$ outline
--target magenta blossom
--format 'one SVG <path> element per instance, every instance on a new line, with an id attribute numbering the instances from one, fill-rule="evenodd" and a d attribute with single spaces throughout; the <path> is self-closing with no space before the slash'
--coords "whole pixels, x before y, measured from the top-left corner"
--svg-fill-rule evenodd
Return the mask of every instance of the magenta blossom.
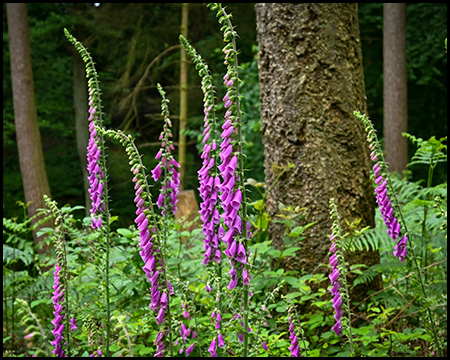
<path id="1" fill-rule="evenodd" d="M 102 220 L 100 214 L 105 208 L 103 201 L 103 190 L 104 185 L 103 182 L 104 174 L 100 165 L 100 159 L 101 151 L 99 147 L 100 139 L 95 128 L 96 122 L 98 118 L 94 106 L 92 95 L 92 90 L 90 90 L 89 103 L 89 130 L 90 136 L 87 149 L 87 167 L 89 175 L 88 177 L 90 185 L 89 193 L 92 203 L 91 216 L 93 228 L 100 228 L 102 225 Z"/>
<path id="2" fill-rule="evenodd" d="M 374 163 L 373 167 L 373 171 L 375 179 L 374 181 L 376 185 L 375 191 L 376 195 L 376 201 L 379 206 L 380 213 L 387 228 L 388 235 L 395 241 L 399 238 L 401 231 L 400 223 L 394 215 L 394 210 L 392 206 L 391 201 L 387 193 L 387 182 L 381 173 L 381 168 L 378 162 L 378 158 L 375 152 L 375 146 L 370 142 L 369 147 L 372 151 L 370 155 L 371 158 Z M 401 261 L 404 262 L 407 255 L 407 250 L 406 248 L 407 238 L 405 234 L 397 243 L 393 252 L 396 257 Z"/>

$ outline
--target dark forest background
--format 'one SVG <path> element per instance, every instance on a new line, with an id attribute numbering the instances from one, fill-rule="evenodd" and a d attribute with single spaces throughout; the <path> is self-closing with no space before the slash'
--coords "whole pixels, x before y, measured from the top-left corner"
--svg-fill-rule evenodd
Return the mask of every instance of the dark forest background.
<path id="1" fill-rule="evenodd" d="M 76 56 L 64 35 L 63 28 L 67 29 L 88 48 L 95 61 L 101 82 L 105 117 L 109 127 L 125 129 L 138 138 L 137 143 L 144 156 L 144 162 L 150 170 L 156 165 L 155 155 L 160 145 L 158 140 L 163 120 L 160 114 L 161 100 L 156 88 L 157 83 L 161 83 L 167 93 L 176 142 L 178 130 L 180 64 L 180 49 L 171 47 L 178 45 L 181 20 L 181 4 L 168 3 L 144 4 L 77 4 L 28 4 L 28 14 L 34 82 L 38 115 L 47 172 L 53 197 L 59 204 L 84 205 L 83 174 L 76 148 L 73 90 L 74 60 Z M 424 139 L 434 136 L 439 138 L 447 135 L 447 58 L 443 43 L 447 36 L 447 5 L 443 3 L 407 4 L 408 128 L 409 133 Z M 228 4 L 228 9 L 233 15 L 239 39 L 243 102 L 246 124 L 244 130 L 247 159 L 248 176 L 264 182 L 263 151 L 260 133 L 258 71 L 256 60 L 257 49 L 254 4 Z M 381 136 L 383 120 L 383 62 L 382 47 L 383 3 L 359 3 L 359 19 L 362 44 L 368 113 Z M 17 150 L 12 98 L 9 47 L 5 7 L 3 3 L 3 217 L 21 217 L 24 211 L 14 203 L 24 200 Z M 226 92 L 220 83 L 225 71 L 221 51 L 222 37 L 214 14 L 201 4 L 190 4 L 188 38 L 207 62 L 222 93 L 216 95 L 221 99 Z M 120 145 L 108 142 L 111 194 L 113 214 L 119 216 L 118 226 L 129 226 L 132 222 L 134 209 L 132 184 L 126 156 Z M 203 123 L 203 107 L 200 80 L 191 62 L 189 66 L 187 168 L 185 190 L 198 188 L 197 171 L 201 165 L 196 143 Z M 144 85 L 136 98 L 135 107 L 130 107 L 126 100 L 141 79 Z M 446 180 L 446 167 L 438 165 L 434 179 L 436 184 Z M 419 166 L 408 175 L 412 180 L 426 177 Z M 153 59 L 157 59 L 146 78 L 141 78 Z M 412 144 L 409 154 L 413 154 Z"/>

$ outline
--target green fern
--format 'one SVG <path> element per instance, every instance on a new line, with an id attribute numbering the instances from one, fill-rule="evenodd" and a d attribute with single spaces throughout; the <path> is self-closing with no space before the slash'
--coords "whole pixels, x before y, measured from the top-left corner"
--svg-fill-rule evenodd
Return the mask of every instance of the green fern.
<path id="1" fill-rule="evenodd" d="M 428 140 L 425 141 L 421 138 L 417 138 L 413 135 L 406 133 L 402 133 L 402 135 L 409 139 L 412 143 L 417 144 L 418 148 L 413 156 L 411 162 L 407 165 L 410 166 L 417 164 L 422 164 L 430 166 L 434 168 L 439 162 L 447 162 L 447 146 L 443 142 L 447 141 L 447 137 L 444 137 L 438 140 L 433 136 Z"/>

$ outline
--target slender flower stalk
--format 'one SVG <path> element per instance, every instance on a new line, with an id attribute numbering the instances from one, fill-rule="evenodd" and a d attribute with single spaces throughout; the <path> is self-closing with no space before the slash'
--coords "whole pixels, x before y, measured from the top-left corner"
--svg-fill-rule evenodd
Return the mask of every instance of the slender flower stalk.
<path id="1" fill-rule="evenodd" d="M 221 185 L 218 168 L 217 169 L 219 157 L 217 146 L 217 129 L 215 95 L 215 90 L 213 86 L 213 79 L 210 73 L 207 65 L 196 51 L 187 41 L 184 37 L 180 35 L 180 41 L 183 46 L 195 64 L 201 79 L 201 86 L 204 96 L 203 100 L 204 106 L 204 127 L 202 143 L 204 144 L 201 156 L 203 160 L 202 167 L 198 172 L 199 180 L 199 192 L 202 199 L 199 212 L 201 216 L 204 247 L 205 251 L 204 258 L 202 262 L 205 266 L 209 266 L 217 289 L 216 301 L 218 305 L 217 312 L 222 315 L 222 242 L 218 240 L 223 232 L 219 214 L 220 206 L 218 199 Z M 217 335 L 219 349 L 224 347 L 221 322 L 215 324 L 215 336 Z M 206 288 L 207 292 L 211 292 L 212 290 L 208 282 Z M 216 309 L 212 310 L 215 314 Z"/>
<path id="2" fill-rule="evenodd" d="M 331 218 L 335 218 L 332 227 L 332 233 L 330 237 L 331 245 L 330 251 L 332 255 L 330 257 L 330 265 L 332 268 L 332 272 L 329 276 L 332 286 L 330 290 L 333 297 L 332 301 L 335 312 L 334 316 L 336 323 L 332 330 L 339 336 L 342 336 L 343 332 L 343 328 L 347 332 L 350 345 L 350 353 L 353 354 L 353 341 L 351 323 L 350 301 L 349 296 L 348 287 L 346 279 L 346 270 L 344 252 L 339 224 L 340 218 L 333 197 L 330 200 L 330 210 Z M 346 322 L 342 322 L 344 312 L 347 312 L 347 317 Z"/>
<path id="3" fill-rule="evenodd" d="M 70 356 L 70 339 L 69 324 L 72 332 L 76 327 L 73 317 L 69 322 L 69 310 L 68 291 L 66 246 L 64 238 L 65 232 L 63 218 L 61 213 L 55 201 L 51 201 L 49 197 L 44 194 L 44 200 L 49 208 L 52 212 L 55 218 L 55 224 L 56 240 L 55 244 L 56 258 L 54 276 L 54 290 L 52 299 L 54 306 L 54 310 L 55 319 L 51 322 L 54 326 L 52 333 L 55 338 L 50 344 L 54 347 L 53 354 L 57 357 L 61 357 Z M 67 355 L 65 355 L 63 348 L 63 339 L 67 350 Z M 63 335 L 65 332 L 65 338 Z"/>
<path id="4" fill-rule="evenodd" d="M 156 321 L 158 325 L 162 325 L 166 321 L 165 311 L 169 306 L 169 295 L 174 292 L 168 281 L 165 290 L 161 282 L 161 277 L 165 274 L 163 254 L 161 240 L 162 236 L 159 226 L 157 222 L 148 182 L 148 177 L 143 164 L 142 159 L 131 135 L 126 135 L 121 131 L 103 130 L 105 135 L 119 141 L 124 147 L 129 159 L 130 169 L 132 173 L 135 192 L 136 215 L 135 222 L 139 230 L 140 242 L 140 254 L 144 263 L 143 270 L 151 287 L 151 298 L 150 307 L 156 314 Z M 157 351 L 155 357 L 163 356 L 163 352 L 165 348 L 164 340 L 167 334 L 165 330 L 161 328 L 155 341 L 157 347 Z"/>
<path id="5" fill-rule="evenodd" d="M 393 240 L 397 242 L 393 253 L 400 261 L 404 262 L 407 255 L 407 236 L 408 232 L 394 191 L 387 166 L 373 125 L 367 117 L 355 112 L 355 114 L 363 123 L 367 132 L 367 139 L 371 152 L 370 157 L 374 164 L 373 167 L 374 181 L 376 185 L 375 192 L 376 200 L 384 222 L 387 228 L 387 233 Z M 400 238 L 401 230 L 401 226 L 405 230 L 404 235 Z M 396 217 L 395 213 L 401 214 L 400 222 Z M 391 203 L 391 196 L 394 200 L 394 204 Z"/>
<path id="6" fill-rule="evenodd" d="M 301 357 L 300 350 L 299 341 L 301 340 L 303 344 L 303 350 L 307 351 L 308 349 L 301 324 L 296 307 L 292 300 L 282 294 L 283 299 L 288 303 L 288 318 L 289 326 L 288 331 L 289 335 L 289 339 L 291 342 L 289 349 L 291 352 L 291 357 Z M 273 290 L 271 296 L 273 300 L 273 294 L 281 288 L 281 283 L 277 288 Z M 294 319 L 297 323 L 297 327 L 295 325 Z M 267 345 L 264 347 L 267 351 Z M 296 332 L 297 328 L 299 330 L 300 331 Z"/>
<path id="7" fill-rule="evenodd" d="M 160 160 L 160 162 L 152 171 L 153 180 L 157 181 L 165 171 L 160 194 L 158 198 L 157 204 L 160 209 L 162 209 L 162 215 L 165 216 L 167 210 L 172 210 L 174 215 L 177 209 L 176 204 L 178 200 L 177 196 L 179 189 L 179 174 L 176 169 L 180 167 L 180 166 L 171 153 L 175 148 L 172 141 L 171 121 L 169 118 L 168 101 L 165 97 L 165 93 L 160 84 L 156 85 L 163 99 L 162 102 L 162 114 L 164 117 L 164 126 L 159 138 L 161 141 L 161 148 L 154 159 Z M 168 196 L 170 200 L 166 202 L 164 201 Z"/>
<path id="8" fill-rule="evenodd" d="M 103 233 L 106 245 L 105 254 L 105 278 L 104 283 L 105 287 L 106 313 L 106 317 L 105 321 L 106 327 L 106 356 L 109 356 L 109 349 L 111 326 L 111 314 L 109 290 L 110 248 L 111 235 L 110 226 L 110 215 L 108 199 L 108 188 L 106 166 L 106 147 L 103 133 L 101 131 L 103 125 L 100 83 L 93 59 L 85 47 L 65 29 L 63 29 L 67 38 L 74 46 L 79 53 L 86 65 L 86 75 L 88 79 L 90 124 L 89 122 L 90 139 L 87 150 L 88 152 L 88 166 L 90 186 L 90 192 L 92 203 L 92 227 L 100 229 Z"/>
<path id="9" fill-rule="evenodd" d="M 175 149 L 172 141 L 171 122 L 169 118 L 168 101 L 160 84 L 156 85 L 162 98 L 162 114 L 164 118 L 164 125 L 163 130 L 160 136 L 161 144 L 161 148 L 156 157 L 160 162 L 151 173 L 156 182 L 163 175 L 161 190 L 157 203 L 164 218 L 160 244 L 158 251 L 160 255 L 160 271 L 157 270 L 152 276 L 151 280 L 153 289 L 159 288 L 152 295 L 152 303 L 155 302 L 155 310 L 159 308 L 156 320 L 158 325 L 162 325 L 167 318 L 167 326 L 162 327 L 157 338 L 158 353 L 154 356 L 162 356 L 162 352 L 164 348 L 163 337 L 168 335 L 169 339 L 169 347 L 171 356 L 173 357 L 173 346 L 172 323 L 170 305 L 170 297 L 173 293 L 173 288 L 168 280 L 166 263 L 165 259 L 168 234 L 167 223 L 170 210 L 175 214 L 179 184 L 179 175 L 176 169 L 179 165 L 171 153 Z M 163 282 L 163 287 L 158 287 L 158 278 L 161 274 Z M 164 316 L 167 311 L 167 317 Z"/>
<path id="10" fill-rule="evenodd" d="M 404 262 L 407 256 L 407 249 L 406 249 L 408 238 L 411 236 L 409 232 L 395 193 L 386 163 L 373 125 L 369 118 L 357 111 L 354 111 L 354 115 L 363 122 L 367 135 L 367 139 L 371 152 L 370 156 L 374 164 L 373 168 L 375 183 L 379 185 L 375 190 L 377 199 L 389 236 L 395 240 L 400 237 L 401 228 L 404 228 L 404 234 L 397 243 L 393 252 L 395 257 L 399 258 L 400 261 Z M 425 289 L 424 282 L 419 264 L 410 240 L 409 248 L 412 255 L 412 260 L 416 269 L 421 290 L 424 299 L 428 302 L 428 297 Z M 439 356 L 442 356 L 442 351 L 438 338 L 430 308 L 427 303 L 426 308 L 430 325 L 437 348 Z M 393 207 L 397 213 L 399 216 L 399 220 L 395 219 Z M 387 191 L 393 200 L 393 206 L 390 202 Z"/>
<path id="11" fill-rule="evenodd" d="M 243 142 L 241 129 L 242 125 L 242 116 L 240 106 L 238 66 L 236 39 L 237 35 L 231 22 L 231 14 L 227 13 L 220 3 L 212 3 L 207 6 L 213 11 L 217 11 L 216 15 L 219 19 L 224 36 L 225 47 L 221 50 L 225 53 L 225 65 L 227 65 L 227 72 L 223 78 L 227 91 L 223 99 L 226 111 L 225 122 L 222 126 L 222 142 L 220 146 L 220 154 L 221 164 L 217 167 L 220 169 L 222 178 L 220 199 L 222 203 L 223 211 L 222 218 L 225 226 L 223 238 L 220 239 L 228 245 L 224 253 L 228 256 L 231 267 L 230 274 L 230 282 L 227 288 L 231 290 L 237 286 L 238 280 L 242 278 L 243 300 L 243 337 L 244 349 L 243 356 L 247 358 L 248 350 L 248 330 L 249 288 L 251 276 L 249 274 L 249 265 L 246 258 L 249 254 L 248 241 L 250 234 L 250 224 L 247 218 L 246 193 L 244 182 L 243 147 Z"/>
<path id="12" fill-rule="evenodd" d="M 300 349 L 298 343 L 298 338 L 295 332 L 295 328 L 291 312 L 291 308 L 289 307 L 288 311 L 289 321 L 289 329 L 288 329 L 290 336 L 289 334 L 289 338 L 291 341 L 291 347 L 290 345 L 289 349 L 291 352 L 291 357 L 300 357 L 299 353 Z"/>

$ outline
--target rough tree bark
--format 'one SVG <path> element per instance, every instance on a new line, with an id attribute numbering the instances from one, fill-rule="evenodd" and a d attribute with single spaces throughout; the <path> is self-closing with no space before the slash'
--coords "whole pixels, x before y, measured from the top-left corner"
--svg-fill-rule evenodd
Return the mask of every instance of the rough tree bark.
<path id="1" fill-rule="evenodd" d="M 384 147 L 386 154 L 386 160 L 389 165 L 390 171 L 401 172 L 406 169 L 408 160 L 407 147 L 407 139 L 402 136 L 402 132 L 407 132 L 407 81 L 406 58 L 406 14 L 405 3 L 385 3 L 383 9 L 383 52 L 384 112 L 383 132 L 384 138 Z"/>
<path id="2" fill-rule="evenodd" d="M 35 101 L 33 77 L 30 50 L 29 32 L 26 3 L 7 3 L 6 7 L 10 48 L 10 56 L 14 112 L 18 152 L 25 197 L 25 201 L 31 203 L 27 209 L 29 217 L 35 215 L 38 208 L 45 208 L 45 203 L 43 199 L 44 194 L 51 196 L 44 160 Z M 49 226 L 49 224 L 42 224 L 33 233 L 33 237 L 36 244 L 45 239 L 38 238 L 36 234 L 39 228 L 43 226 Z M 40 253 L 45 252 L 49 247 L 45 245 L 36 250 Z"/>
<path id="3" fill-rule="evenodd" d="M 266 189 L 270 188 L 278 175 L 272 164 L 285 167 L 289 162 L 295 164 L 294 168 L 284 174 L 267 197 L 267 209 L 270 217 L 274 218 L 278 211 L 279 204 L 305 207 L 307 211 L 305 222 L 318 222 L 308 229 L 297 256 L 281 264 L 286 269 L 295 269 L 313 273 L 325 271 L 319 264 L 328 264 L 330 243 L 329 238 L 331 223 L 329 212 L 329 199 L 334 196 L 342 221 L 342 229 L 347 228 L 344 220 L 351 221 L 361 218 L 361 226 L 374 226 L 374 204 L 370 176 L 370 160 L 363 126 L 353 115 L 354 109 L 366 113 L 366 104 L 358 21 L 356 4 L 282 3 L 260 3 L 256 5 L 257 31 L 259 50 L 258 62 L 260 79 L 262 132 L 265 155 Z M 359 252 L 351 254 L 350 262 L 371 265 L 379 262 L 379 254 L 375 252 Z M 284 230 L 282 224 L 270 222 L 269 233 L 275 247 L 280 248 Z M 382 282 L 377 278 L 374 283 L 356 287 L 351 294 L 353 300 L 361 300 L 369 289 L 379 288 Z"/>

